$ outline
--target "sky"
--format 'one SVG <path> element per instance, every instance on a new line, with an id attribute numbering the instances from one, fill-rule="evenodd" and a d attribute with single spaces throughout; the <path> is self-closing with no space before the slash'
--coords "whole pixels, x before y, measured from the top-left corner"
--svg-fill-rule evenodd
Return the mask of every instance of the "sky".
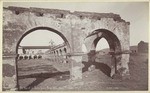
<path id="1" fill-rule="evenodd" d="M 20 44 L 22 46 L 47 46 L 51 45 L 50 42 L 53 41 L 55 45 L 58 45 L 63 43 L 64 42 L 62 38 L 57 34 L 53 32 L 46 30 L 37 30 L 35 31 L 34 31 L 24 37 Z M 41 36 L 45 36 L 41 38 L 38 37 Z"/>
<path id="2" fill-rule="evenodd" d="M 121 18 L 128 22 L 130 22 L 130 45 L 136 45 L 142 40 L 146 42 L 148 42 L 148 34 L 149 29 L 148 24 L 149 20 L 148 16 L 149 18 L 149 7 L 147 2 L 113 2 L 106 3 L 98 2 L 82 2 L 84 3 L 78 2 L 73 2 L 75 3 L 69 2 L 37 2 L 22 2 L 18 3 L 6 2 L 2 5 L 5 7 L 10 6 L 29 7 L 35 7 L 44 8 L 59 9 L 70 10 L 71 12 L 76 11 L 85 11 L 90 12 L 107 13 L 113 13 L 118 14 L 122 17 Z M 108 47 L 107 44 L 107 43 L 102 43 L 103 48 L 104 47 Z M 105 40 L 101 40 L 103 41 L 105 42 Z"/>

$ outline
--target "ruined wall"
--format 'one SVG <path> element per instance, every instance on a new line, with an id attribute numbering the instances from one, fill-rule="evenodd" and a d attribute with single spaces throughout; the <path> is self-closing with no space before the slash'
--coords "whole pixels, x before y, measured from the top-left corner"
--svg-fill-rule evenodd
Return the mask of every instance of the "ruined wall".
<path id="1" fill-rule="evenodd" d="M 71 47 L 75 47 L 77 48 L 73 51 L 81 51 L 80 47 L 84 41 L 87 35 L 98 29 L 106 29 L 112 32 L 117 36 L 120 41 L 122 48 L 122 50 L 129 50 L 129 23 L 121 19 L 120 16 L 112 13 L 98 13 L 78 12 L 74 12 L 72 13 L 68 11 L 62 10 L 49 9 L 27 8 L 10 7 L 8 8 L 4 8 L 3 17 L 3 39 L 4 37 L 3 44 L 4 54 L 8 52 L 9 54 L 11 53 L 15 53 L 16 44 L 20 38 L 23 34 L 24 33 L 34 28 L 39 27 L 48 27 L 56 30 L 62 33 L 68 41 L 71 46 Z M 76 46 L 77 43 L 77 47 Z"/>
<path id="2" fill-rule="evenodd" d="M 148 53 L 148 43 L 143 41 L 140 41 L 138 44 L 138 52 L 141 53 Z"/>
<path id="3" fill-rule="evenodd" d="M 38 15 L 38 12 L 34 12 L 35 10 L 33 9 L 32 11 L 28 11 L 24 9 L 24 11 L 19 8 L 13 10 L 13 8 L 9 8 L 11 9 L 4 9 L 3 18 L 3 29 L 4 37 L 3 46 L 4 50 L 3 53 L 7 53 L 6 52 L 10 53 L 15 53 L 15 50 L 17 43 L 23 34 L 28 31 L 34 28 L 39 27 L 48 27 L 56 30 L 62 33 L 67 39 L 68 40 L 70 40 L 70 32 L 69 27 L 70 29 L 70 25 L 68 21 L 69 20 L 65 20 L 59 16 L 62 13 L 50 14 L 46 14 L 42 16 Z M 19 14 L 16 14 L 16 12 L 17 10 Z M 38 10 L 37 8 L 36 10 Z M 64 12 L 65 14 L 65 11 Z M 6 37 L 8 38 L 5 38 Z"/>
<path id="4" fill-rule="evenodd" d="M 71 52 L 75 53 L 76 52 L 82 52 L 82 46 L 84 43 L 85 38 L 94 31 L 98 29 L 105 29 L 110 31 L 117 36 L 120 42 L 121 46 L 121 50 L 124 51 L 129 50 L 129 23 L 124 21 L 119 15 L 111 13 L 98 13 L 80 12 L 74 11 L 76 12 L 72 12 L 64 10 L 51 9 L 31 8 L 11 7 L 7 7 L 9 8 L 3 8 L 3 64 L 8 64 L 3 66 L 4 70 L 3 71 L 4 74 L 3 77 L 3 88 L 8 89 L 15 89 L 17 84 L 16 83 L 16 71 L 15 73 L 16 67 L 16 61 L 15 59 L 17 55 L 16 50 L 17 44 L 23 34 L 34 28 L 43 27 L 51 28 L 52 29 L 56 30 L 56 33 L 61 33 L 68 42 L 70 46 Z M 123 54 L 121 60 L 122 64 L 120 66 L 128 68 L 129 56 L 128 54 Z M 9 63 L 11 68 L 12 67 L 9 71 L 13 70 L 15 72 L 10 75 L 5 75 L 6 71 L 5 69 Z M 82 59 L 78 54 L 76 56 L 72 56 L 72 60 L 73 59 L 77 61 L 77 64 L 82 65 L 78 63 L 83 60 Z M 10 85 L 7 81 L 7 79 L 11 80 L 12 83 Z M 75 70 L 71 72 L 75 72 L 74 73 L 82 72 L 78 70 L 78 71 Z M 6 58 L 6 57 L 10 57 L 11 55 L 11 59 Z M 72 70 L 77 68 L 72 67 Z M 78 74 L 80 78 L 82 76 Z M 81 60 L 77 60 L 78 58 Z"/>

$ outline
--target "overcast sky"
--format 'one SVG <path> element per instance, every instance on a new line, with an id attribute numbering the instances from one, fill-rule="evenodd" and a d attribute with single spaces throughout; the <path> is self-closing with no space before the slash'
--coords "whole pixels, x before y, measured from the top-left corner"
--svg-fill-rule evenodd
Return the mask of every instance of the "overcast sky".
<path id="1" fill-rule="evenodd" d="M 26 2 L 20 3 L 11 3 L 6 2 L 2 5 L 4 5 L 4 7 L 11 6 L 28 7 L 34 7 L 47 8 L 58 9 L 62 9 L 74 11 L 84 11 L 91 12 L 108 13 L 115 13 L 120 15 L 122 19 L 126 20 L 126 21 L 130 22 L 130 45 L 136 45 L 142 40 L 148 42 L 148 11 L 148 3 L 144 2 L 133 3 L 129 2 L 131 3 L 124 2 L 120 3 L 104 3 L 100 2 L 90 3 L 92 2 L 84 3 L 69 3 L 65 2 L 61 3 L 60 2 L 55 3 L 49 2 L 43 3 L 45 2 L 31 3 L 32 2 L 28 3 Z"/>
<path id="2" fill-rule="evenodd" d="M 34 31 L 24 37 L 20 44 L 22 46 L 49 46 L 51 41 L 53 41 L 55 45 L 58 45 L 63 43 L 64 42 L 62 38 L 57 34 L 53 32 L 46 30 L 36 30 L 38 31 Z M 41 38 L 39 38 L 39 36 L 44 36 Z"/>

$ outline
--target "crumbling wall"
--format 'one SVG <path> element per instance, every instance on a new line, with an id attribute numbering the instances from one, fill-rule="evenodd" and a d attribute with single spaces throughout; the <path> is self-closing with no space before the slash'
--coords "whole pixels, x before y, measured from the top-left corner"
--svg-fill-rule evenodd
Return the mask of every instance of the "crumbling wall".
<path id="1" fill-rule="evenodd" d="M 138 52 L 141 53 L 148 53 L 148 43 L 144 42 L 145 41 L 140 41 L 138 44 Z"/>
<path id="2" fill-rule="evenodd" d="M 58 31 L 55 33 L 61 33 L 68 42 L 70 46 L 71 52 L 71 53 L 75 53 L 82 52 L 82 46 L 84 43 L 86 37 L 94 31 L 98 29 L 105 29 L 110 31 L 114 34 L 116 35 L 120 42 L 121 46 L 122 54 L 123 52 L 121 61 L 118 66 L 122 67 L 127 68 L 127 70 L 121 73 L 125 73 L 128 71 L 128 67 L 127 63 L 129 62 L 129 55 L 124 53 L 123 51 L 128 51 L 129 49 L 129 22 L 125 22 L 119 15 L 111 13 L 99 13 L 81 12 L 77 12 L 79 11 L 72 12 L 65 10 L 51 9 L 31 8 L 11 7 L 7 7 L 9 8 L 3 8 L 3 58 L 6 58 L 6 60 L 3 59 L 3 64 L 5 64 L 3 67 L 3 80 L 4 84 L 3 88 L 11 89 L 15 89 L 16 85 L 17 85 L 16 80 L 16 72 L 12 75 L 11 73 L 7 73 L 5 70 L 10 63 L 11 65 L 11 70 L 16 70 L 16 62 L 15 58 L 17 57 L 16 49 L 19 41 L 22 36 L 29 31 L 34 28 L 43 27 L 54 29 L 53 32 Z M 82 61 L 81 54 L 80 53 L 73 56 L 72 54 L 72 59 L 78 61 L 76 64 L 80 64 L 81 63 L 78 63 Z M 78 71 L 72 71 L 75 79 L 76 78 L 76 73 L 77 77 L 81 78 L 81 76 L 75 72 L 81 72 L 80 66 L 77 67 L 79 67 Z M 12 82 L 14 82 L 13 85 L 12 85 L 5 81 L 7 81 L 8 79 Z M 10 55 L 12 60 L 7 59 L 6 57 L 10 57 Z M 72 69 L 78 68 L 73 66 Z M 76 60 L 79 57 L 80 60 Z M 11 78 L 6 78 L 9 77 Z"/>

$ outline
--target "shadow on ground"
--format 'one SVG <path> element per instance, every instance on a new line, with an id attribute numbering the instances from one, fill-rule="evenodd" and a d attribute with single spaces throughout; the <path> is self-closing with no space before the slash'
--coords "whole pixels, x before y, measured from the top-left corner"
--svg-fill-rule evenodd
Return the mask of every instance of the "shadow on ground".
<path id="1" fill-rule="evenodd" d="M 64 80 L 69 79 L 70 72 L 68 71 L 64 71 L 66 72 L 62 72 L 50 73 L 39 73 L 27 75 L 23 75 L 18 77 L 18 79 L 34 78 L 36 78 L 36 80 L 34 81 L 26 87 L 22 89 L 18 89 L 21 91 L 28 91 L 35 87 L 36 86 L 41 83 L 45 80 L 49 78 L 54 78 L 58 80 Z M 62 78 L 59 77 L 62 76 Z"/>
<path id="2" fill-rule="evenodd" d="M 85 71 L 88 71 L 88 69 L 91 65 L 95 65 L 95 68 L 100 70 L 101 71 L 106 75 L 109 77 L 110 77 L 111 69 L 108 65 L 103 63 L 97 62 L 95 61 L 96 57 L 95 54 L 96 56 L 96 51 L 95 50 L 91 50 L 87 55 L 88 56 L 88 60 L 86 61 L 81 62 L 85 65 L 84 66 L 82 69 L 83 74 Z"/>
<path id="3" fill-rule="evenodd" d="M 88 69 L 91 65 L 95 65 L 95 68 L 100 70 L 101 71 L 106 75 L 109 77 L 110 77 L 111 69 L 109 66 L 103 63 L 93 62 L 81 62 L 85 65 L 84 66 L 82 69 L 83 74 L 84 72 L 88 71 Z"/>

